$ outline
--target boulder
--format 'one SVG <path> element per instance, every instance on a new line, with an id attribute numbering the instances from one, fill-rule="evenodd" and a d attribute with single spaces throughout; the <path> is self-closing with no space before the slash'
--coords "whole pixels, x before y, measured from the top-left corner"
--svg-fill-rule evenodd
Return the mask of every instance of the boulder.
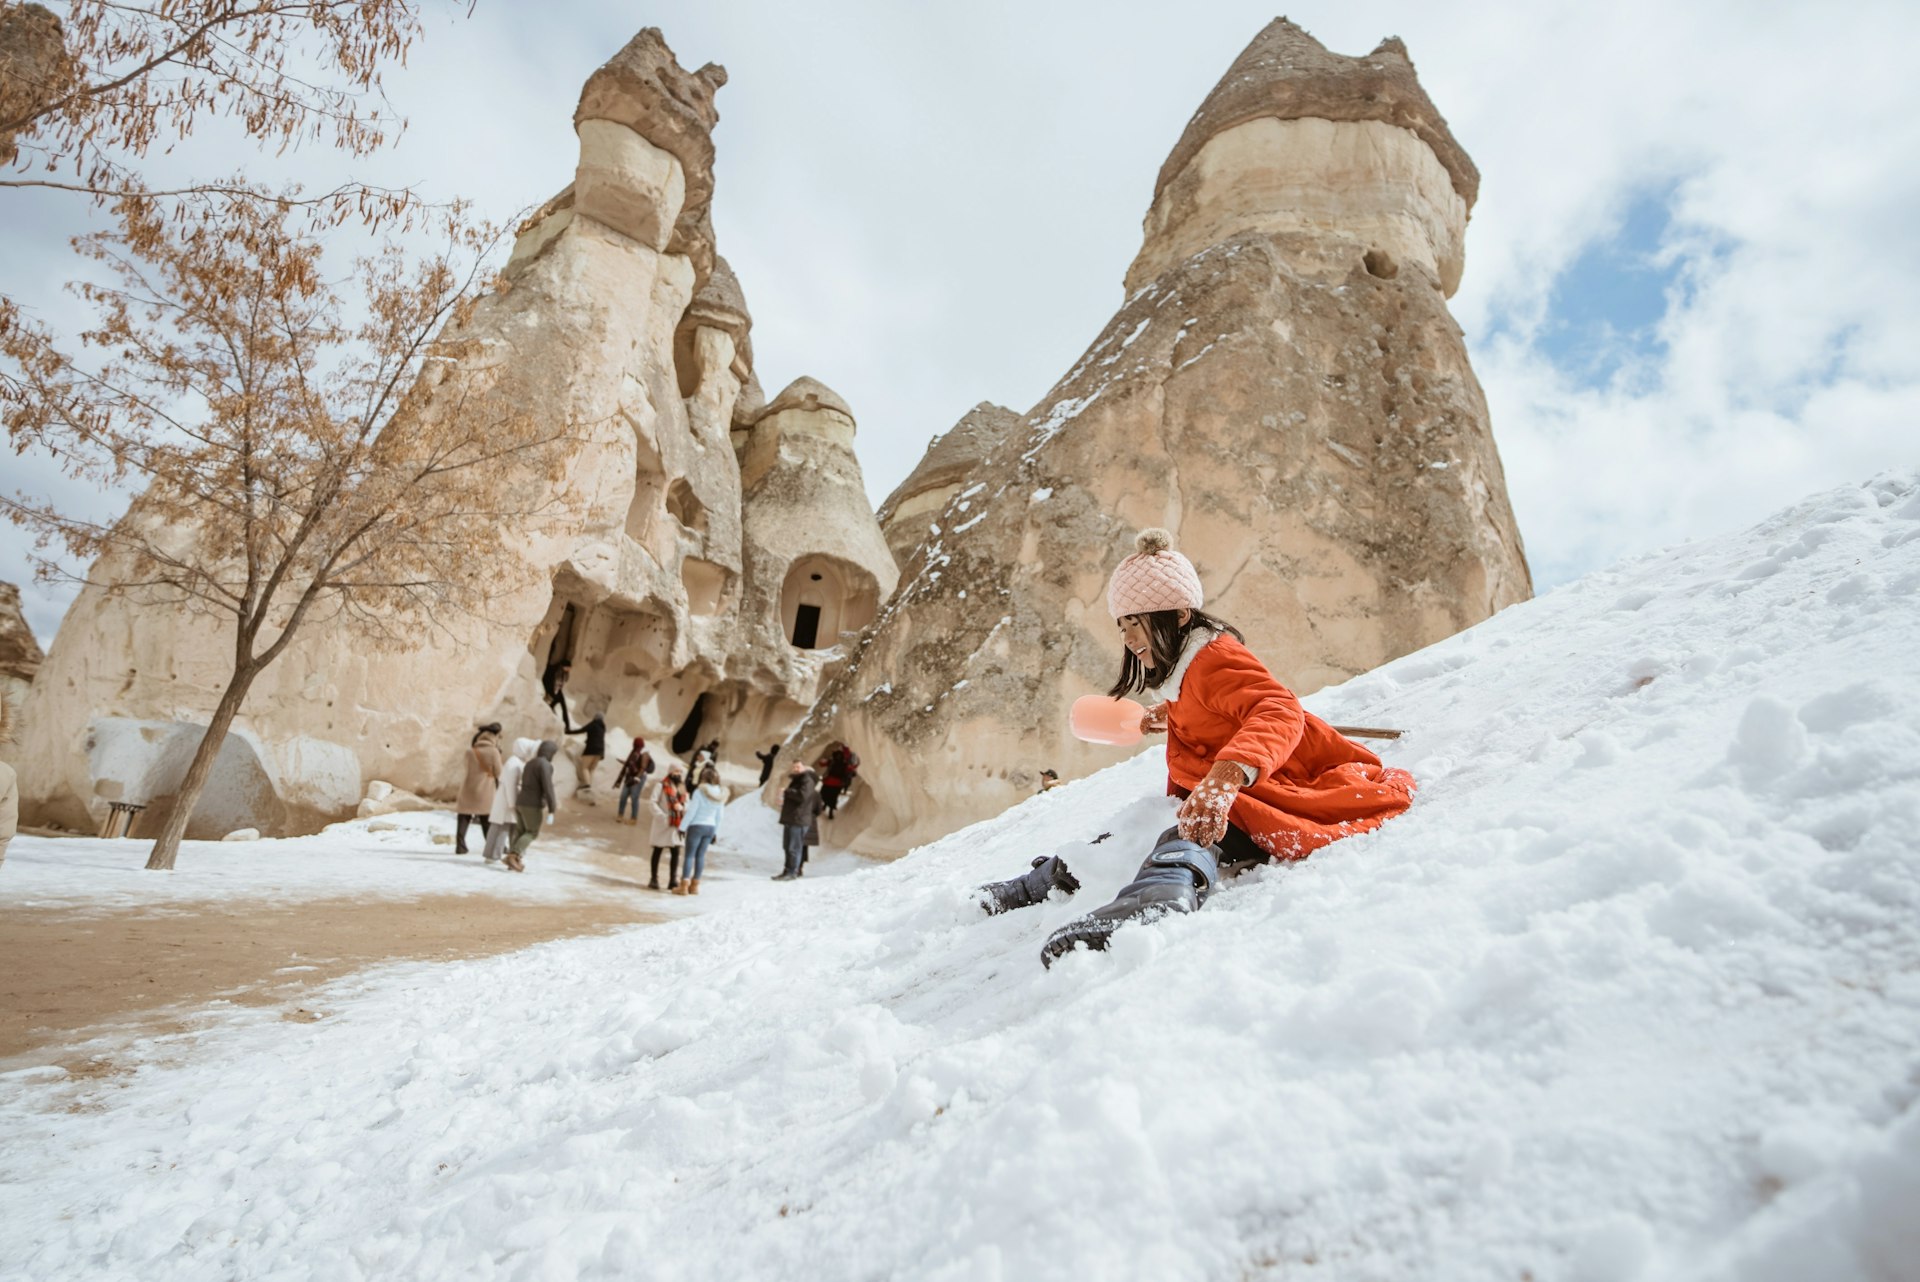
<path id="1" fill-rule="evenodd" d="M 1357 59 L 1334 55 L 1284 20 L 1262 32 L 1197 113 L 1161 174 L 1123 306 L 1065 377 L 968 471 L 939 472 L 943 506 L 917 514 L 929 531 L 908 559 L 902 583 L 793 739 L 808 759 L 838 739 L 862 754 L 862 788 L 833 824 L 829 840 L 872 854 L 894 854 L 992 814 L 1030 794 L 1043 767 L 1071 780 L 1125 755 L 1071 739 L 1066 714 L 1074 698 L 1111 687 L 1121 654 L 1104 598 L 1108 575 L 1143 527 L 1166 526 L 1199 569 L 1211 612 L 1237 625 L 1281 679 L 1303 694 L 1438 640 L 1530 595 L 1531 584 L 1482 394 L 1445 300 L 1458 278 L 1461 239 L 1478 175 L 1420 88 L 1398 41 Z"/>
<path id="2" fill-rule="evenodd" d="M 369 783 L 366 796 L 360 801 L 355 817 L 364 819 L 393 814 L 448 809 L 446 803 L 436 802 L 395 787 L 386 781 L 374 780 Z"/>

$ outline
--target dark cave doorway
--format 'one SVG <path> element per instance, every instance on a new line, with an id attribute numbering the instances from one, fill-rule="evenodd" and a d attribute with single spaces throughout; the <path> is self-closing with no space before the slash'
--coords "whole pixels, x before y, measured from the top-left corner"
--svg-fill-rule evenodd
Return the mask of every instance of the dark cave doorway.
<path id="1" fill-rule="evenodd" d="M 802 604 L 797 607 L 793 634 L 791 641 L 796 648 L 805 649 L 812 649 L 817 647 L 821 610 L 819 606 L 811 604 Z"/>
<path id="2" fill-rule="evenodd" d="M 707 695 L 703 692 L 694 701 L 683 724 L 676 732 L 671 741 L 672 752 L 685 759 L 694 751 L 704 718 Z"/>

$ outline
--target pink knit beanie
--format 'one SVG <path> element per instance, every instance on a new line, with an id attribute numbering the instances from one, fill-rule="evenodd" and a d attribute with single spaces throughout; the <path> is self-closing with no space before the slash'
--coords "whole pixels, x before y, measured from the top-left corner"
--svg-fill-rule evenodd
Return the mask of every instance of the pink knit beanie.
<path id="1" fill-rule="evenodd" d="M 1168 610 L 1203 608 L 1203 592 L 1199 577 L 1192 563 L 1182 554 L 1172 549 L 1172 536 L 1166 529 L 1153 528 L 1140 532 L 1136 540 L 1137 553 L 1123 560 L 1111 576 L 1108 591 L 1109 611 L 1116 620 L 1129 615 Z"/>

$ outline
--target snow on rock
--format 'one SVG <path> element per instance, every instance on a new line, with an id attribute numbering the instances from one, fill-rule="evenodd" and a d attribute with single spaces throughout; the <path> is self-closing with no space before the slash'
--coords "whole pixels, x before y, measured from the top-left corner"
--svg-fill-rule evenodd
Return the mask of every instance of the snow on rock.
<path id="1" fill-rule="evenodd" d="M 693 920 L 334 986 L 312 1026 L 244 1013 L 190 1047 L 160 1047 L 129 1077 L 71 1082 L 37 1071 L 0 1084 L 0 1261 L 30 1277 L 142 1277 L 1157 1278 L 1887 1280 L 1912 1277 L 1920 1254 L 1920 551 L 1920 475 L 1898 475 L 1818 496 L 1755 530 L 1649 557 L 1584 580 L 1310 700 L 1329 719 L 1406 727 L 1388 754 L 1423 781 L 1410 814 L 1295 865 L 1251 873 L 1192 916 L 1120 932 L 1111 951 L 1037 963 L 1045 935 L 1122 884 L 1168 815 L 1159 750 L 1048 793 L 885 867 L 784 885 Z M 988 920 L 968 887 L 1062 853 L 1086 884 L 1078 897 Z"/>

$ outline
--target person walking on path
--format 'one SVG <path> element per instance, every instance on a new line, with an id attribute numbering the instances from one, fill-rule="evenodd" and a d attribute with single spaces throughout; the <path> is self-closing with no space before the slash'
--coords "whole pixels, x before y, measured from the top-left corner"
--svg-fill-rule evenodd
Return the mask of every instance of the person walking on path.
<path id="1" fill-rule="evenodd" d="M 465 756 L 465 776 L 456 800 L 456 831 L 455 854 L 468 854 L 467 835 L 471 822 L 478 819 L 483 839 L 488 836 L 494 797 L 501 775 L 503 764 L 498 742 L 500 723 L 491 723 L 478 729 Z"/>
<path id="2" fill-rule="evenodd" d="M 635 738 L 629 753 L 622 763 L 616 781 L 618 796 L 617 822 L 636 825 L 641 815 L 641 799 L 644 786 L 654 768 L 654 762 L 647 750 L 643 739 Z"/>
<path id="3" fill-rule="evenodd" d="M 606 747 L 606 727 L 603 715 L 597 711 L 589 721 L 580 727 L 567 730 L 567 735 L 578 734 L 584 736 L 582 752 L 576 759 L 577 795 L 590 796 L 593 772 L 604 758 Z"/>
<path id="4" fill-rule="evenodd" d="M 679 894 L 699 894 L 705 854 L 716 836 L 729 798 L 715 767 L 709 764 L 699 774 L 699 785 L 691 794 L 684 815 L 682 830 L 685 836 L 684 876 Z"/>
<path id="5" fill-rule="evenodd" d="M 544 818 L 557 817 L 557 797 L 553 781 L 552 762 L 559 749 L 558 743 L 552 740 L 542 740 L 535 756 L 524 768 L 517 794 L 516 817 L 518 829 L 509 846 L 505 864 L 511 871 L 524 872 L 523 856 L 540 833 Z"/>
<path id="6" fill-rule="evenodd" d="M 814 766 L 823 773 L 820 794 L 828 819 L 835 818 L 842 793 L 850 788 L 857 775 L 860 763 L 859 757 L 844 743 L 836 742 Z"/>
<path id="7" fill-rule="evenodd" d="M 486 862 L 499 862 L 504 856 L 511 838 L 516 834 L 517 799 L 525 766 L 538 752 L 540 741 L 528 738 L 515 739 L 511 752 L 503 763 L 490 814 L 491 828 L 487 833 L 483 853 Z"/>
<path id="8" fill-rule="evenodd" d="M 681 829 L 686 801 L 680 768 L 671 767 L 652 793 L 651 802 L 653 813 L 650 839 L 651 857 L 649 890 L 661 890 L 658 874 L 663 851 L 670 852 L 668 891 L 674 890 L 679 882 L 682 835 Z"/>
<path id="9" fill-rule="evenodd" d="M 819 795 L 817 775 L 804 762 L 796 761 L 790 769 L 788 782 L 783 792 L 780 816 L 783 838 L 784 870 L 771 879 L 778 881 L 792 880 L 801 876 L 810 832 L 817 834 L 817 817 L 823 805 Z"/>
<path id="10" fill-rule="evenodd" d="M 780 743 L 771 744 L 766 752 L 756 752 L 752 754 L 761 762 L 761 769 L 759 779 L 760 786 L 764 786 L 769 780 L 781 747 Z"/>
<path id="11" fill-rule="evenodd" d="M 1166 733 L 1167 793 L 1180 799 L 1176 824 L 1162 833 L 1133 880 L 1107 905 L 1054 931 L 1041 951 L 1044 965 L 1082 943 L 1098 951 L 1121 926 L 1199 909 L 1222 878 L 1271 861 L 1296 861 L 1340 838 L 1373 829 L 1409 808 L 1416 782 L 1303 709 L 1298 699 L 1244 645 L 1237 629 L 1203 612 L 1203 588 L 1191 562 L 1174 549 L 1167 530 L 1145 530 L 1109 580 L 1108 605 L 1124 643 L 1120 675 L 1110 693 L 1116 698 L 1142 692 L 1151 703 L 1140 720 L 1143 733 Z M 1071 895 L 1079 882 L 1057 857 L 1038 859 L 1024 876 L 983 887 L 983 907 L 991 914 L 1041 902 L 1056 888 Z"/>

